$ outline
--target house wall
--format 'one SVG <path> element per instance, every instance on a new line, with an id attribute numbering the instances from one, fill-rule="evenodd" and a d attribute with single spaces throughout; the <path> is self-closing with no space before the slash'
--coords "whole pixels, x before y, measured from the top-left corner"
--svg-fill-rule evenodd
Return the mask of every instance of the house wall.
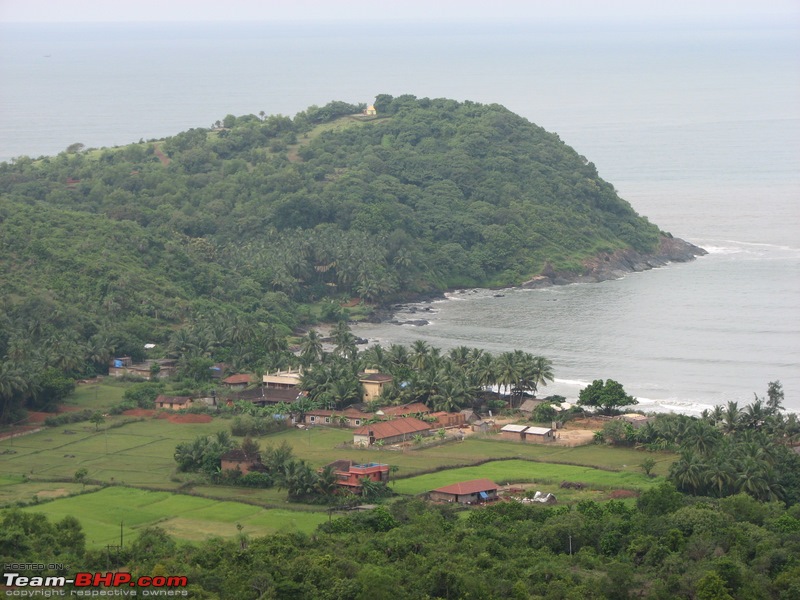
<path id="1" fill-rule="evenodd" d="M 456 501 L 456 496 L 457 495 L 431 491 L 429 494 L 430 499 L 433 501 L 452 502 Z"/>
<path id="2" fill-rule="evenodd" d="M 546 435 L 528 434 L 525 435 L 525 441 L 529 443 L 533 443 L 544 444 L 552 442 L 556 439 L 553 436 L 552 432 Z"/>
<path id="3" fill-rule="evenodd" d="M 370 443 L 370 439 L 368 435 L 354 435 L 354 446 L 368 446 Z"/>
<path id="4" fill-rule="evenodd" d="M 500 431 L 500 438 L 515 441 L 522 441 L 523 439 L 522 434 L 518 432 L 506 432 Z"/>
<path id="5" fill-rule="evenodd" d="M 244 476 L 250 472 L 251 472 L 253 466 L 252 463 L 245 462 L 241 462 L 230 460 L 226 460 L 222 459 L 221 462 L 221 467 L 220 467 L 223 472 L 227 470 L 235 470 L 239 469 Z"/>
<path id="6" fill-rule="evenodd" d="M 383 384 L 376 382 L 362 382 L 363 390 L 364 390 L 363 399 L 364 402 L 369 402 L 379 397 L 382 390 Z"/>

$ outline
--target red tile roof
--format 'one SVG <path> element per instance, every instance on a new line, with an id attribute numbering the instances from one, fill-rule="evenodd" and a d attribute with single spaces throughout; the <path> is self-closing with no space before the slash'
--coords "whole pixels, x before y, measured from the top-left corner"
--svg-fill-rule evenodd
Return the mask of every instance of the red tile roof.
<path id="1" fill-rule="evenodd" d="M 305 412 L 306 415 L 320 416 L 323 417 L 344 416 L 350 418 L 362 419 L 366 420 L 372 417 L 373 415 L 368 413 L 364 413 L 354 408 L 349 407 L 342 410 L 317 409 Z"/>
<path id="2" fill-rule="evenodd" d="M 487 479 L 479 479 L 457 483 L 434 490 L 436 492 L 458 495 L 466 495 L 478 493 L 484 491 L 493 491 L 498 489 L 498 485 Z"/>
<path id="3" fill-rule="evenodd" d="M 416 418 L 408 417 L 379 422 L 369 425 L 365 425 L 353 431 L 354 435 L 370 435 L 370 431 L 375 439 L 382 439 L 402 435 L 415 434 L 430 430 L 431 426 Z"/>
<path id="4" fill-rule="evenodd" d="M 420 413 L 425 414 L 430 412 L 430 409 L 424 404 L 418 402 L 400 406 L 383 407 L 379 410 L 385 415 L 390 416 L 400 416 Z"/>
<path id="5" fill-rule="evenodd" d="M 360 381 L 365 382 L 365 381 L 381 383 L 379 382 L 388 382 L 393 380 L 393 377 L 391 375 L 379 373 L 365 373 L 360 376 Z"/>
<path id="6" fill-rule="evenodd" d="M 246 384 L 250 384 L 252 375 L 248 374 L 233 374 L 222 380 L 222 383 L 231 385 Z"/>

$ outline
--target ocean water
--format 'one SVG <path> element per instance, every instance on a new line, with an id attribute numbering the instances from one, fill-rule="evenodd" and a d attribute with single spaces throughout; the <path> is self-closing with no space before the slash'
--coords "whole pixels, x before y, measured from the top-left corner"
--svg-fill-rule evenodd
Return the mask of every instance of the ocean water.
<path id="1" fill-rule="evenodd" d="M 0 160 L 54 154 L 76 141 L 97 148 L 168 136 L 191 127 L 205 127 L 228 114 L 293 114 L 334 99 L 369 103 L 379 92 L 499 103 L 557 134 L 592 162 L 634 208 L 665 230 L 706 248 L 711 254 L 694 262 L 632 275 L 617 281 L 542 290 L 464 291 L 432 305 L 428 326 L 362 325 L 356 332 L 377 342 L 408 342 L 421 338 L 445 348 L 466 344 L 497 352 L 517 348 L 551 357 L 557 380 L 547 389 L 574 398 L 581 387 L 596 378 L 616 378 L 647 407 L 691 413 L 731 400 L 748 403 L 774 379 L 783 382 L 787 408 L 800 412 L 800 33 L 796 23 L 739 23 L 671 24 L 520 23 L 505 25 L 320 24 L 0 25 Z"/>

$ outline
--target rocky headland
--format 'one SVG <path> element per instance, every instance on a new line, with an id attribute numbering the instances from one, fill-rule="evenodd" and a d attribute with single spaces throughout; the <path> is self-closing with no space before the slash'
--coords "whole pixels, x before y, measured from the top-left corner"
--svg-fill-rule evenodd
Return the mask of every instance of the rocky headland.
<path id="1" fill-rule="evenodd" d="M 686 262 L 707 254 L 706 250 L 683 240 L 669 235 L 662 235 L 656 252 L 644 254 L 632 249 L 624 249 L 609 253 L 601 253 L 583 262 L 584 270 L 580 272 L 555 271 L 548 263 L 540 274 L 521 284 L 523 288 L 533 289 L 575 283 L 590 283 L 618 279 L 632 272 L 640 272 L 667 265 L 672 262 Z"/>

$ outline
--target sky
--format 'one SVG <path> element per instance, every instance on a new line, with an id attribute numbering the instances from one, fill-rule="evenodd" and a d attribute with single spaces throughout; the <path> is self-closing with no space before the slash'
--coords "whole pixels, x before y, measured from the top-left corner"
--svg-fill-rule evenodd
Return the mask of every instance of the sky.
<path id="1" fill-rule="evenodd" d="M 369 0 L 0 0 L 0 22 L 67 22 L 148 21 L 276 21 L 299 20 L 361 21 L 378 20 L 419 21 L 490 20 L 503 21 L 556 19 L 573 20 L 683 20 L 728 18 L 737 19 L 784 18 L 800 22 L 800 2 L 796 0 L 584 0 Z"/>

